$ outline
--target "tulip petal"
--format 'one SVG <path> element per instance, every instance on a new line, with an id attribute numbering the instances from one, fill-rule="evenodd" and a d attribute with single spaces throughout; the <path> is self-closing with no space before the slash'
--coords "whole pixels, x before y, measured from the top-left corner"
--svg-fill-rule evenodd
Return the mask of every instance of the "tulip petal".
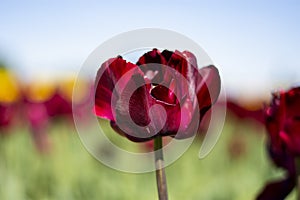
<path id="1" fill-rule="evenodd" d="M 167 62 L 167 66 L 171 67 L 177 71 L 181 74 L 186 78 L 187 76 L 188 66 L 187 61 L 182 53 L 176 50 L 175 52 L 170 51 L 166 50 L 165 49 L 162 53 L 162 54 L 165 58 Z"/>
<path id="2" fill-rule="evenodd" d="M 44 102 L 45 106 L 46 106 L 47 112 L 50 117 L 53 117 L 65 115 L 72 115 L 72 103 L 65 98 L 57 91 L 51 98 Z"/>
<path id="3" fill-rule="evenodd" d="M 294 156 L 287 152 L 287 149 L 282 147 L 280 149 L 275 146 L 270 142 L 269 143 L 267 146 L 267 150 L 273 162 L 276 166 L 281 168 L 285 170 L 290 174 L 294 174 L 295 176 L 296 172 L 295 161 Z"/>
<path id="4" fill-rule="evenodd" d="M 164 68 L 160 65 L 165 65 L 167 64 L 165 59 L 162 55 L 159 50 L 155 49 L 154 49 L 151 51 L 146 53 L 142 56 L 141 56 L 136 64 L 139 66 L 143 65 L 143 67 L 141 67 L 141 69 L 144 73 L 144 74 L 148 75 L 147 77 L 154 82 L 159 83 L 157 82 L 162 82 L 164 78 L 162 75 L 164 74 Z M 146 64 L 150 64 L 151 65 L 146 65 Z"/>
<path id="5" fill-rule="evenodd" d="M 284 200 L 293 189 L 295 186 L 295 178 L 294 178 L 290 176 L 285 179 L 267 184 L 263 190 L 256 199 L 259 200 Z"/>
<path id="6" fill-rule="evenodd" d="M 111 120 L 115 121 L 111 105 L 112 103 L 112 94 L 116 84 L 130 69 L 137 68 L 137 66 L 131 63 L 127 62 L 120 57 L 110 59 L 104 63 L 102 65 L 97 74 L 95 83 L 96 87 L 95 94 L 95 112 L 97 116 Z M 124 84 L 119 84 L 120 86 L 125 85 L 129 81 L 130 77 L 129 75 L 128 78 L 123 80 Z"/>
<path id="7" fill-rule="evenodd" d="M 190 71 L 196 70 L 189 67 L 192 65 L 188 65 L 188 63 L 184 55 L 180 52 L 176 50 L 175 52 L 165 50 L 161 53 L 165 58 L 167 62 L 167 66 L 172 67 L 170 68 L 176 70 L 175 72 L 169 69 L 164 71 L 164 83 L 171 84 L 170 81 L 174 79 L 175 79 L 177 83 L 175 88 L 174 89 L 180 98 L 180 102 L 189 92 L 190 94 L 190 87 L 192 92 L 193 90 L 194 92 L 195 85 L 193 79 L 194 77 L 189 76 Z"/>
<path id="8" fill-rule="evenodd" d="M 285 150 L 286 148 L 295 155 L 300 155 L 300 136 L 299 138 L 300 124 L 299 116 L 300 110 L 300 87 L 296 88 L 293 88 L 286 92 L 282 91 L 273 94 L 273 98 L 271 103 L 269 107 L 265 111 L 266 121 L 266 125 L 270 138 L 273 148 L 279 150 L 284 148 Z"/>
<path id="9" fill-rule="evenodd" d="M 210 66 L 202 68 L 199 71 L 201 78 L 197 78 L 196 81 L 196 90 L 199 107 L 201 116 L 200 117 L 202 118 L 206 112 L 211 106 L 214 102 L 215 103 L 219 95 L 221 87 L 221 83 L 219 74 L 218 70 L 215 66 L 211 65 Z"/>
<path id="10" fill-rule="evenodd" d="M 154 48 L 153 50 L 146 53 L 142 56 L 139 59 L 137 63 L 137 65 L 141 65 L 153 63 L 164 64 L 166 64 L 166 60 L 165 59 L 160 52 L 160 51 Z"/>
<path id="11" fill-rule="evenodd" d="M 163 129 L 161 130 L 160 135 L 167 135 L 181 139 L 189 137 L 196 132 L 198 120 L 196 116 L 195 110 L 193 107 L 193 103 L 190 98 L 186 98 L 180 105 L 176 97 L 169 88 L 159 85 L 151 90 L 151 95 L 157 104 L 162 105 L 167 114 L 167 119 Z M 174 79 L 172 82 L 176 82 Z"/>
<path id="12" fill-rule="evenodd" d="M 286 109 L 286 113 L 287 117 L 299 116 L 300 114 L 300 87 L 290 89 L 288 92 L 286 92 L 284 96 L 285 98 L 285 102 L 284 106 Z"/>
<path id="13" fill-rule="evenodd" d="M 129 117 L 138 125 L 141 126 L 146 126 L 150 121 L 148 113 L 149 104 L 149 85 L 146 85 L 144 78 L 139 74 L 134 74 L 128 82 L 124 89 L 120 95 L 118 100 L 115 106 L 116 106 L 117 117 L 121 116 L 125 117 L 125 118 L 121 120 L 127 121 L 126 119 Z M 127 116 L 129 112 L 130 116 L 128 116 Z M 130 93 L 133 92 L 132 94 Z"/>
<path id="14" fill-rule="evenodd" d="M 149 95 L 150 91 L 150 85 L 145 82 L 144 77 L 138 73 L 133 75 L 127 83 L 116 102 L 115 109 L 116 107 L 116 122 L 111 124 L 113 129 L 122 135 L 126 136 L 129 139 L 136 142 L 141 142 L 146 141 L 151 139 L 160 131 L 156 129 L 160 126 L 158 126 L 154 123 L 150 124 L 151 120 L 150 113 L 150 108 L 153 104 L 152 100 Z M 156 118 L 160 118 L 160 112 L 155 113 Z"/>
<path id="15" fill-rule="evenodd" d="M 174 93 L 168 88 L 162 85 L 158 85 L 151 89 L 151 94 L 153 98 L 157 101 L 160 101 L 165 103 L 166 104 L 175 105 L 177 101 L 178 104 L 178 102 Z"/>

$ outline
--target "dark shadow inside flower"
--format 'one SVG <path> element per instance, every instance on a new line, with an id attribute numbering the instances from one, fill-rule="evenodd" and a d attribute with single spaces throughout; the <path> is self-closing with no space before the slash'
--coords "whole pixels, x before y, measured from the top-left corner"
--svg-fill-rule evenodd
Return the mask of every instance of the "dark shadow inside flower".
<path id="1" fill-rule="evenodd" d="M 162 85 L 160 85 L 153 87 L 151 90 L 151 95 L 155 100 L 166 104 L 175 106 L 175 105 L 179 103 L 173 91 L 166 87 Z"/>
<path id="2" fill-rule="evenodd" d="M 294 115 L 293 120 L 298 121 L 300 121 L 300 116 L 295 116 Z"/>
<path id="3" fill-rule="evenodd" d="M 164 77 L 161 75 L 165 72 L 163 72 L 163 68 L 159 65 L 155 65 L 155 63 L 165 65 L 166 63 L 166 61 L 162 54 L 156 49 L 154 49 L 151 51 L 146 53 L 142 56 L 140 58 L 137 62 L 137 66 L 141 66 L 147 64 L 153 64 L 151 65 L 147 65 L 147 67 L 140 67 L 148 79 L 156 83 L 162 82 Z"/>
<path id="4" fill-rule="evenodd" d="M 151 90 L 151 96 L 153 100 L 154 103 L 162 106 L 162 109 L 164 109 L 167 115 L 167 118 L 162 130 L 160 132 L 161 135 L 173 135 L 177 133 L 180 125 L 181 117 L 181 111 L 179 102 L 176 96 L 173 91 L 166 87 L 162 85 L 154 86 Z M 153 113 L 153 119 L 157 121 L 161 121 L 163 120 L 155 119 L 160 116 Z"/>

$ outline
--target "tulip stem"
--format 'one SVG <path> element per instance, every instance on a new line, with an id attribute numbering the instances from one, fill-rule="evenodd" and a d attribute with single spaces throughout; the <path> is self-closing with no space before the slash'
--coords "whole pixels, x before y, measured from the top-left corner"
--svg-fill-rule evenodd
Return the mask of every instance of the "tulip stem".
<path id="1" fill-rule="evenodd" d="M 164 163 L 162 146 L 163 146 L 162 138 L 163 137 L 159 136 L 154 139 L 154 148 L 156 172 L 156 179 L 158 192 L 159 200 L 168 200 L 168 196 L 167 189 L 166 179 L 164 167 Z"/>

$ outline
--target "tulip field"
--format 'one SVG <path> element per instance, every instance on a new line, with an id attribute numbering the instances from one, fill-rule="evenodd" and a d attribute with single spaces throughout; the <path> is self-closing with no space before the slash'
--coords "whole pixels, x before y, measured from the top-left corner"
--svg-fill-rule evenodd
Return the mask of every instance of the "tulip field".
<path id="1" fill-rule="evenodd" d="M 115 171 L 103 165 L 91 156 L 83 146 L 74 128 L 67 123 L 59 121 L 52 124 L 49 130 L 49 135 L 51 142 L 51 151 L 45 154 L 39 153 L 33 145 L 31 134 L 27 127 L 15 127 L 8 130 L 9 134 L 1 135 L 0 146 L 0 200 L 49 200 L 66 199 L 70 200 L 95 199 L 123 200 L 140 199 L 150 200 L 157 199 L 157 192 L 154 173 L 138 174 L 132 174 Z M 201 141 L 195 140 L 193 144 L 185 154 L 173 164 L 166 168 L 167 182 L 171 200 L 180 200 L 184 199 L 193 200 L 203 199 L 212 200 L 244 200 L 255 199 L 256 195 L 260 192 L 267 181 L 279 179 L 284 175 L 283 171 L 273 166 L 266 152 L 265 144 L 266 140 L 264 128 L 251 121 L 241 120 L 234 116 L 229 115 L 227 119 L 220 139 L 211 153 L 201 161 L 198 156 Z M 117 135 L 111 131 L 112 136 L 131 144 L 135 144 Z M 287 199 L 295 199 L 296 193 L 292 192 Z"/>
<path id="2" fill-rule="evenodd" d="M 300 1 L 148 1 L 20 1 L 4 1 L 0 3 L 0 185 L 0 200 L 300 200 L 300 61 L 299 57 L 300 41 Z"/>
<path id="3" fill-rule="evenodd" d="M 179 200 L 184 199 L 235 200 L 272 200 L 295 199 L 300 194 L 296 191 L 297 179 L 300 173 L 298 156 L 300 151 L 299 144 L 300 119 L 299 115 L 300 87 L 292 87 L 287 90 L 281 89 L 270 94 L 270 99 L 262 98 L 245 101 L 230 96 L 222 97 L 220 77 L 218 69 L 212 65 L 198 69 L 196 56 L 188 51 L 161 51 L 155 48 L 141 56 L 136 64 L 131 63 L 118 56 L 103 63 L 98 71 L 94 80 L 71 77 L 54 81 L 20 83 L 9 69 L 4 66 L 0 68 L 0 113 L 0 199 L 9 200 L 14 199 L 18 200 L 95 199 L 121 200 L 140 199 Z M 200 160 L 199 152 L 202 145 L 206 148 L 213 144 L 210 154 Z M 168 145 L 172 138 L 177 141 L 187 141 L 192 138 L 193 142 L 186 151 L 182 147 L 183 142 L 175 142 Z M 168 166 L 168 164 L 179 151 L 184 154 Z M 220 138 L 215 137 L 219 132 L 214 128 L 219 126 L 221 134 Z M 92 154 L 99 156 L 99 162 Z M 135 173 L 126 173 L 121 171 L 130 171 Z M 168 67 L 160 67 L 161 63 Z"/>

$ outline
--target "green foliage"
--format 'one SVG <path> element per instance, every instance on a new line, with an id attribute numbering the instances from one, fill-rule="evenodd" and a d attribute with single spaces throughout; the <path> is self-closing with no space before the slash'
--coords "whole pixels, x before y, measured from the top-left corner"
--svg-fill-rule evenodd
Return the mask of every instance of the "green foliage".
<path id="1" fill-rule="evenodd" d="M 119 172 L 104 166 L 91 156 L 84 148 L 74 129 L 62 124 L 56 124 L 50 131 L 49 135 L 52 141 L 53 150 L 50 154 L 42 155 L 35 150 L 30 134 L 26 129 L 19 129 L 14 131 L 15 133 L 0 139 L 0 200 L 55 200 L 59 199 L 70 200 L 96 199 L 121 200 L 141 199 L 148 200 L 157 199 L 155 173 L 139 174 L 131 174 Z M 219 141 L 211 153 L 204 160 L 199 160 L 198 155 L 201 143 L 197 140 L 182 157 L 166 169 L 169 194 L 172 200 L 180 199 L 196 200 L 200 199 L 213 200 L 245 200 L 254 199 L 257 194 L 268 180 L 272 180 L 284 176 L 283 172 L 272 166 L 265 152 L 263 131 L 255 129 L 251 125 L 244 124 L 237 127 L 231 123 L 227 123 Z M 295 194 L 291 194 L 289 199 L 294 199 Z M 130 141 L 121 144 L 130 145 Z M 232 151 L 232 145 L 237 152 Z M 117 138 L 125 141 L 126 138 Z M 116 137 L 114 132 L 111 137 Z M 241 145 L 235 149 L 235 145 Z"/>

